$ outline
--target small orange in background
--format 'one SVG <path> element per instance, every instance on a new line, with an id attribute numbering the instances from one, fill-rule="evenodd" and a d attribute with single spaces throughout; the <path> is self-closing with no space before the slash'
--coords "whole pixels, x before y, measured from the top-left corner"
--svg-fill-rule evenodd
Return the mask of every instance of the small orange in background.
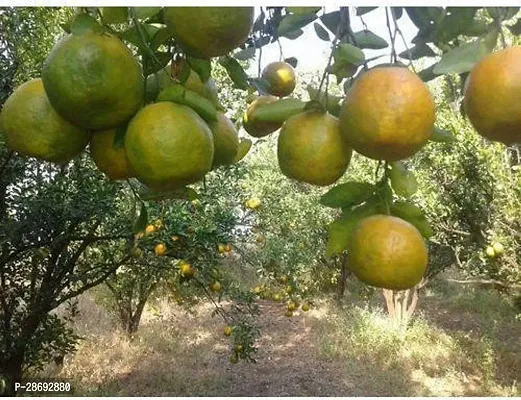
<path id="1" fill-rule="evenodd" d="M 226 326 L 223 331 L 224 335 L 226 336 L 230 336 L 232 332 L 232 327 L 230 326 Z"/>
<path id="2" fill-rule="evenodd" d="M 222 287 L 219 281 L 215 281 L 209 286 L 210 288 L 210 290 L 216 293 L 220 292 L 222 288 Z"/>
<path id="3" fill-rule="evenodd" d="M 222 244 L 219 244 L 218 247 L 218 251 L 221 255 L 222 254 L 226 251 L 226 245 Z"/>
<path id="4" fill-rule="evenodd" d="M 166 246 L 162 243 L 155 245 L 154 251 L 157 256 L 161 256 L 165 254 L 166 250 Z"/>
<path id="5" fill-rule="evenodd" d="M 148 225 L 147 225 L 145 230 L 146 234 L 151 234 L 155 232 L 156 232 L 157 229 L 155 225 L 150 224 Z"/>
<path id="6" fill-rule="evenodd" d="M 228 253 L 230 253 L 232 250 L 232 246 L 231 244 L 227 244 L 225 247 L 225 251 Z"/>
<path id="7" fill-rule="evenodd" d="M 282 61 L 277 62 L 272 62 L 265 67 L 262 73 L 262 77 L 268 84 L 267 90 L 269 94 L 280 97 L 284 97 L 290 95 L 296 87 L 296 81 L 295 70 L 290 64 Z"/>

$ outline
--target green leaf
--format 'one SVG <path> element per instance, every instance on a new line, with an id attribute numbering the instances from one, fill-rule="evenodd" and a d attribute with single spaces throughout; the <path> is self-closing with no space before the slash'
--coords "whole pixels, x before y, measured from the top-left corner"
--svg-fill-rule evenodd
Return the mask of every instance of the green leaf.
<path id="1" fill-rule="evenodd" d="M 424 43 L 414 45 L 414 46 L 408 50 L 406 50 L 399 54 L 399 57 L 410 60 L 416 60 L 422 57 L 432 57 L 437 55 L 428 45 Z"/>
<path id="2" fill-rule="evenodd" d="M 233 57 L 238 60 L 242 60 L 242 61 L 254 58 L 256 53 L 256 51 L 255 47 L 250 47 L 243 50 L 241 50 L 234 54 Z"/>
<path id="3" fill-rule="evenodd" d="M 141 208 L 140 213 L 134 224 L 133 229 L 133 233 L 136 234 L 141 233 L 139 232 L 144 232 L 148 221 L 148 215 L 146 206 L 144 202 L 141 203 Z"/>
<path id="4" fill-rule="evenodd" d="M 429 141 L 445 143 L 450 143 L 456 141 L 455 137 L 451 132 L 447 131 L 435 126 L 433 133 Z"/>
<path id="5" fill-rule="evenodd" d="M 213 122 L 217 120 L 217 111 L 212 102 L 199 94 L 185 89 L 185 87 L 180 84 L 172 84 L 161 91 L 156 100 L 157 102 L 168 101 L 188 106 L 196 112 L 207 122 Z"/>
<path id="6" fill-rule="evenodd" d="M 330 41 L 329 33 L 322 27 L 322 25 L 317 22 L 315 22 L 314 25 L 315 32 L 318 37 L 322 40 L 326 41 Z"/>
<path id="7" fill-rule="evenodd" d="M 224 56 L 219 59 L 219 63 L 225 68 L 229 76 L 232 81 L 239 89 L 245 90 L 249 89 L 248 76 L 243 68 L 237 60 L 233 58 L 228 56 Z"/>
<path id="8" fill-rule="evenodd" d="M 211 75 L 211 61 L 209 60 L 200 59 L 192 57 L 187 57 L 187 61 L 190 66 L 199 76 L 202 82 L 205 83 L 207 82 Z"/>
<path id="9" fill-rule="evenodd" d="M 465 31 L 461 33 L 467 36 L 475 37 L 484 35 L 492 29 L 494 23 L 490 24 L 489 24 L 482 20 L 474 20 L 465 30 Z"/>
<path id="10" fill-rule="evenodd" d="M 283 122 L 295 115 L 302 113 L 306 105 L 306 103 L 298 99 L 292 98 L 284 98 L 274 102 L 260 105 L 259 107 L 255 109 L 251 116 L 251 119 L 264 122 Z"/>
<path id="11" fill-rule="evenodd" d="M 478 7 L 446 7 L 446 14 L 437 27 L 437 40 L 446 43 L 464 32 L 469 28 L 472 23 Z"/>
<path id="12" fill-rule="evenodd" d="M 99 10 L 102 17 L 103 23 L 108 24 L 122 24 L 127 22 L 129 17 L 128 12 L 128 7 L 100 7 Z"/>
<path id="13" fill-rule="evenodd" d="M 425 215 L 416 216 L 412 216 L 404 214 L 400 215 L 394 215 L 412 224 L 420 233 L 425 239 L 431 238 L 434 234 L 433 230 L 430 224 Z"/>
<path id="14" fill-rule="evenodd" d="M 89 15 L 85 13 L 77 14 L 72 22 L 71 27 L 71 31 L 73 35 L 81 35 L 88 32 L 93 32 L 102 33 L 104 30 L 102 26 L 98 24 L 98 23 L 94 18 Z"/>
<path id="15" fill-rule="evenodd" d="M 286 34 L 300 29 L 307 25 L 313 21 L 318 18 L 316 14 L 312 13 L 310 14 L 306 14 L 302 15 L 296 14 L 289 14 L 283 17 L 278 26 L 277 30 L 278 36 L 286 36 Z"/>
<path id="16" fill-rule="evenodd" d="M 418 191 L 418 183 L 413 173 L 407 169 L 405 165 L 401 162 L 392 162 L 391 164 L 390 179 L 392 188 L 397 195 L 408 198 Z"/>
<path id="17" fill-rule="evenodd" d="M 179 199 L 191 201 L 195 200 L 200 196 L 197 192 L 191 188 L 187 187 L 184 187 L 173 190 L 163 192 L 148 190 L 141 193 L 141 198 L 148 201 L 155 201 L 171 199 Z"/>
<path id="18" fill-rule="evenodd" d="M 170 53 L 162 52 L 155 52 L 155 60 L 150 60 L 147 64 L 146 62 L 146 67 L 144 71 L 145 76 L 147 76 L 154 73 L 159 71 L 165 67 L 169 62 L 171 59 L 171 55 Z"/>
<path id="19" fill-rule="evenodd" d="M 309 102 L 307 102 L 304 108 L 304 111 L 311 111 L 315 112 L 324 113 L 326 112 L 326 110 L 324 106 L 320 101 L 311 99 Z"/>
<path id="20" fill-rule="evenodd" d="M 114 149 L 118 149 L 123 148 L 124 144 L 124 141 L 128 125 L 128 122 L 116 128 L 116 132 L 114 137 L 113 146 Z"/>
<path id="21" fill-rule="evenodd" d="M 246 138 L 242 138 L 239 144 L 237 154 L 234 160 L 234 164 L 240 161 L 247 155 L 250 150 L 252 146 L 252 142 L 251 140 Z"/>
<path id="22" fill-rule="evenodd" d="M 160 46 L 166 43 L 171 37 L 171 35 L 167 28 L 165 27 L 166 28 L 161 28 L 155 33 L 150 42 L 150 47 L 152 51 L 153 51 L 157 50 Z"/>
<path id="23" fill-rule="evenodd" d="M 356 65 L 361 65 L 365 60 L 365 56 L 362 50 L 355 46 L 349 43 L 340 43 L 334 51 L 333 55 L 335 59 L 335 61 L 340 60 L 344 61 L 344 62 Z"/>
<path id="24" fill-rule="evenodd" d="M 379 7 L 356 7 L 356 14 L 357 16 L 361 16 L 366 14 L 378 8 Z"/>
<path id="25" fill-rule="evenodd" d="M 289 58 L 284 59 L 285 62 L 289 64 L 296 69 L 298 62 L 297 58 L 293 57 L 289 57 Z"/>
<path id="26" fill-rule="evenodd" d="M 343 98 L 338 96 L 333 95 L 328 93 L 327 98 L 325 91 L 321 90 L 320 92 L 315 88 L 310 85 L 308 85 L 306 89 L 308 92 L 310 98 L 318 100 L 324 104 L 328 112 L 335 116 L 339 117 L 338 116 L 340 112 L 340 104 Z"/>
<path id="27" fill-rule="evenodd" d="M 440 21 L 443 16 L 443 7 L 405 7 L 407 13 L 412 22 L 421 30 L 426 30 L 431 29 Z"/>
<path id="28" fill-rule="evenodd" d="M 519 10 L 519 7 L 487 7 L 486 9 L 491 18 L 495 20 L 500 22 L 506 20 L 507 20 L 515 16 Z"/>
<path id="29" fill-rule="evenodd" d="M 351 236 L 358 223 L 364 218 L 377 214 L 382 211 L 374 202 L 367 202 L 367 203 L 355 208 L 348 212 L 343 213 L 341 217 L 329 225 L 328 226 L 328 237 L 326 247 L 326 256 L 330 257 L 336 254 L 342 253 L 347 247 Z"/>
<path id="30" fill-rule="evenodd" d="M 438 75 L 452 73 L 457 74 L 470 71 L 474 65 L 493 50 L 497 42 L 498 34 L 498 30 L 494 29 L 486 35 L 472 42 L 463 44 L 451 50 L 443 55 L 439 63 L 434 67 L 433 72 Z"/>
<path id="31" fill-rule="evenodd" d="M 162 8 L 160 7 L 134 7 L 134 11 L 137 18 L 141 20 L 147 19 L 152 17 L 159 13 L 160 12 Z"/>
<path id="32" fill-rule="evenodd" d="M 398 20 L 402 17 L 403 13 L 403 7 L 391 7 L 391 11 L 394 15 L 396 19 L 397 20 Z"/>
<path id="33" fill-rule="evenodd" d="M 316 13 L 321 10 L 321 7 L 286 7 L 286 10 L 291 13 L 299 15 L 303 15 Z"/>
<path id="34" fill-rule="evenodd" d="M 419 217 L 424 216 L 423 210 L 417 206 L 409 202 L 405 201 L 397 201 L 392 204 L 390 210 L 392 215 L 396 216 L 403 219 L 411 218 L 415 218 Z"/>
<path id="35" fill-rule="evenodd" d="M 302 29 L 298 29 L 290 32 L 288 32 L 283 36 L 291 40 L 294 40 L 301 36 L 304 33 Z"/>
<path id="36" fill-rule="evenodd" d="M 338 27 L 340 23 L 340 13 L 339 11 L 335 11 L 322 15 L 320 18 L 321 22 L 325 25 L 328 30 L 335 35 L 336 35 Z"/>
<path id="37" fill-rule="evenodd" d="M 351 207 L 362 203 L 372 196 L 375 189 L 374 185 L 363 182 L 348 182 L 346 183 L 340 184 L 333 188 L 323 195 L 321 196 L 320 203 L 326 207 L 337 208 L 342 208 Z"/>
<path id="38" fill-rule="evenodd" d="M 418 72 L 418 75 L 423 82 L 427 82 L 436 78 L 439 75 L 434 74 L 434 72 L 433 71 L 437 64 L 438 63 L 436 63 L 427 68 L 422 70 L 423 71 Z"/>
<path id="39" fill-rule="evenodd" d="M 508 26 L 508 28 L 512 33 L 514 35 L 521 35 L 521 18 L 519 18 L 514 25 Z"/>
<path id="40" fill-rule="evenodd" d="M 357 32 L 353 34 L 356 43 L 359 48 L 378 49 L 382 49 L 388 47 L 387 41 L 381 37 L 368 30 L 363 30 Z"/>

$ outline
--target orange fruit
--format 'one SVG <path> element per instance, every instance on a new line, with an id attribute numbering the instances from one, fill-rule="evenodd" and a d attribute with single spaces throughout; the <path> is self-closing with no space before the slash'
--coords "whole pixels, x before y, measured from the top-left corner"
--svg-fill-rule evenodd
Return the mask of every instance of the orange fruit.
<path id="1" fill-rule="evenodd" d="M 295 71 L 291 65 L 285 62 L 280 61 L 278 62 L 272 62 L 265 67 L 262 73 L 262 79 L 266 80 L 268 84 L 267 90 L 269 94 L 280 97 L 285 97 L 292 93 L 295 87 L 296 83 Z"/>
<path id="2" fill-rule="evenodd" d="M 481 60 L 473 67 L 467 79 L 464 100 L 465 111 L 470 121 L 478 133 L 489 140 L 502 142 L 507 145 L 521 141 L 521 46 L 514 46 L 492 53 Z"/>
<path id="3" fill-rule="evenodd" d="M 347 248 L 348 264 L 355 275 L 362 281 L 372 286 L 395 290 L 403 290 L 408 289 L 420 282 L 427 268 L 428 254 L 424 240 L 421 234 L 412 224 L 394 216 L 382 215 L 375 215 L 363 219 L 357 224 L 350 238 Z"/>
<path id="4" fill-rule="evenodd" d="M 288 177 L 299 181 L 321 186 L 331 185 L 339 179 L 345 172 L 349 164 L 352 154 L 352 150 L 346 143 L 340 132 L 338 119 L 330 114 L 312 111 L 308 111 L 292 117 L 286 121 L 281 130 L 278 140 L 278 161 L 282 173 Z"/>
<path id="5" fill-rule="evenodd" d="M 258 138 L 264 137 L 273 132 L 279 129 L 282 125 L 282 123 L 276 122 L 267 122 L 259 121 L 255 120 L 252 116 L 255 111 L 260 105 L 272 103 L 278 100 L 278 98 L 273 96 L 261 96 L 252 101 L 246 110 L 243 115 L 243 126 L 246 131 L 252 136 Z"/>
<path id="6" fill-rule="evenodd" d="M 148 224 L 150 225 L 147 225 L 145 230 L 146 234 L 150 234 L 156 232 L 157 230 L 156 226 L 152 224 Z"/>
<path id="7" fill-rule="evenodd" d="M 423 147 L 429 139 L 434 129 L 435 113 L 435 106 L 434 101 L 427 87 L 417 75 L 405 68 L 399 67 L 376 67 L 362 74 L 355 82 L 347 94 L 340 113 L 340 129 L 347 143 L 356 151 L 363 155 L 372 159 L 394 161 L 410 157 Z"/>
<path id="8" fill-rule="evenodd" d="M 116 129 L 104 130 L 106 131 L 95 132 L 92 136 L 90 144 L 90 155 L 99 170 L 112 180 L 122 180 L 127 179 L 133 176 L 128 164 L 124 147 L 116 148 L 114 146 L 114 140 L 116 133 Z"/>
<path id="9" fill-rule="evenodd" d="M 166 246 L 164 244 L 160 243 L 155 246 L 154 251 L 157 256 L 163 256 L 166 251 Z"/>
<path id="10" fill-rule="evenodd" d="M 140 107 L 143 101 L 144 85 L 141 67 L 127 47 L 115 36 L 106 32 L 100 33 L 90 31 L 79 35 L 69 34 L 58 42 L 45 60 L 42 71 L 42 79 L 49 101 L 60 115 L 71 123 L 90 130 L 103 130 L 117 127 L 130 120 Z"/>
<path id="11" fill-rule="evenodd" d="M 166 7 L 164 11 L 164 20 L 169 30 L 173 35 L 176 41 L 188 54 L 200 58 L 208 58 L 225 55 L 234 49 L 242 45 L 247 39 L 253 25 L 254 7 Z"/>
<path id="12" fill-rule="evenodd" d="M 224 335 L 226 336 L 230 336 L 232 332 L 232 327 L 228 326 L 227 325 L 224 329 Z"/>
<path id="13" fill-rule="evenodd" d="M 220 283 L 221 282 L 216 281 L 211 284 L 210 283 L 210 288 L 213 292 L 217 293 L 221 291 L 222 287 Z"/>
<path id="14" fill-rule="evenodd" d="M 4 132 L 8 148 L 21 154 L 60 164 L 66 163 L 83 151 L 90 139 L 90 133 L 84 129 L 73 125 L 60 116 L 51 105 L 45 92 L 41 79 L 33 79 L 18 87 L 7 99 L 0 114 L 0 130 Z"/>
<path id="15" fill-rule="evenodd" d="M 129 124 L 125 138 L 125 149 L 130 166 L 139 180 L 154 189 L 163 190 L 175 189 L 184 185 L 198 181 L 211 169 L 214 155 L 214 145 L 213 136 L 208 126 L 195 111 L 186 106 L 168 102 L 161 102 L 148 105 L 140 110 Z"/>
<path id="16" fill-rule="evenodd" d="M 230 165 L 234 162 L 239 146 L 239 140 L 238 133 L 233 123 L 222 113 L 217 113 L 217 121 L 208 124 L 212 132 L 214 141 L 214 150 L 213 167 L 224 165 Z"/>

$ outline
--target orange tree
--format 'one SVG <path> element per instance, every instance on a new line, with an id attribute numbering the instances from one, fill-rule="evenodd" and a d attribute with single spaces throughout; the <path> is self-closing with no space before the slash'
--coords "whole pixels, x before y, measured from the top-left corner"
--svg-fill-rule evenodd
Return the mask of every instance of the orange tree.
<path id="1" fill-rule="evenodd" d="M 152 243 L 143 238 L 157 199 L 183 202 L 197 197 L 197 183 L 218 175 L 217 160 L 226 159 L 225 165 L 239 162 L 252 145 L 250 139 L 239 139 L 236 129 L 224 114 L 232 115 L 214 94 L 211 58 L 217 58 L 235 87 L 259 98 L 256 106 L 248 109 L 243 120 L 249 134 L 256 138 L 267 136 L 281 128 L 277 138 L 277 161 L 282 173 L 300 185 L 330 186 L 337 182 L 360 156 L 374 161 L 374 180 L 344 180 L 323 194 L 319 203 L 334 210 L 335 220 L 328 227 L 325 256 L 342 256 L 353 273 L 364 282 L 386 289 L 386 297 L 399 319 L 407 319 L 417 300 L 417 292 L 429 274 L 426 257 L 416 257 L 425 250 L 423 241 L 410 261 L 410 241 L 397 226 L 428 239 L 434 234 L 418 198 L 413 197 L 419 186 L 409 165 L 429 141 L 448 142 L 453 136 L 436 125 L 435 101 L 424 83 L 442 75 L 454 76 L 466 88 L 464 104 L 472 123 L 482 136 L 508 144 L 517 141 L 520 123 L 519 113 L 518 48 L 506 48 L 511 38 L 504 30 L 519 34 L 518 8 L 438 7 L 391 7 L 384 10 L 389 39 L 372 33 L 363 18 L 377 7 L 342 8 L 326 14 L 320 7 L 265 7 L 255 20 L 252 7 L 191 9 L 150 7 L 146 8 L 79 8 L 63 27 L 66 33 L 55 45 L 43 64 L 41 79 L 21 86 L 4 102 L 0 124 L 10 156 L 15 152 L 60 164 L 81 156 L 83 143 L 76 137 L 77 148 L 71 149 L 63 138 L 64 128 L 72 135 L 93 135 L 111 129 L 113 151 L 100 152 L 106 160 L 95 159 L 97 166 L 109 177 L 117 177 L 106 165 L 125 166 L 140 213 L 134 224 L 132 242 L 138 241 L 158 257 L 165 257 L 170 243 Z M 295 86 L 296 58 L 279 59 L 261 69 L 262 48 L 285 37 L 296 41 L 311 23 L 318 37 L 331 43 L 331 53 L 325 70 L 309 101 L 289 97 Z M 399 24 L 406 14 L 419 30 L 411 47 L 397 55 L 396 42 L 403 39 Z M 397 283 L 369 278 L 367 273 L 379 275 L 375 268 L 415 277 Z M 186 254 L 171 253 L 185 279 L 195 276 L 192 259 L 177 260 L 177 255 L 188 258 Z M 384 232 L 364 229 L 375 213 L 391 224 Z M 258 77 L 249 77 L 240 63 L 259 54 Z M 231 360 L 249 359 L 253 347 L 237 346 Z M 332 75 L 344 89 L 343 96 L 329 96 L 329 81 Z M 429 67 L 419 70 L 414 60 L 425 57 L 435 61 Z M 361 18 L 365 29 L 354 33 L 351 18 Z M 380 50 L 380 56 L 371 59 L 366 56 L 366 49 Z M 237 329 L 237 333 L 252 341 L 251 330 Z M 376 241 L 378 250 L 355 245 Z M 158 92 L 147 90 L 155 79 Z M 136 191 L 137 181 L 149 187 Z M 19 378 L 20 354 L 16 373 L 10 377 Z M 175 226 L 175 218 L 172 224 L 165 218 L 165 227 Z M 296 306 L 288 304 L 288 317 Z M 115 259 L 110 268 L 123 263 Z M 247 206 L 254 209 L 255 200 Z"/>

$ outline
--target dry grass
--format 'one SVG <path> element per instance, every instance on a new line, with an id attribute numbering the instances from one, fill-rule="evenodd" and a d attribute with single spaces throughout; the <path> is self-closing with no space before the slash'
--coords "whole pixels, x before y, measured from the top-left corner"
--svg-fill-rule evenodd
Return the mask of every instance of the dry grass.
<path id="1" fill-rule="evenodd" d="M 444 292 L 432 292 L 423 297 L 421 305 L 422 314 L 404 335 L 394 331 L 381 309 L 371 304 L 378 303 L 378 295 L 369 303 L 347 298 L 343 308 L 330 301 L 324 301 L 307 314 L 301 313 L 290 319 L 283 316 L 282 305 L 261 301 L 259 353 L 257 363 L 232 365 L 228 361 L 230 342 L 221 334 L 223 325 L 219 319 L 210 317 L 211 308 L 208 304 L 197 307 L 194 314 L 188 314 L 177 306 L 161 301 L 146 311 L 138 334 L 131 340 L 118 330 L 115 321 L 87 295 L 80 299 L 81 318 L 76 323 L 77 332 L 85 337 L 76 354 L 68 357 L 58 377 L 71 379 L 76 395 L 147 396 L 449 396 L 475 395 L 506 396 L 518 395 L 521 366 L 518 334 L 521 323 L 515 319 L 515 310 L 494 294 L 444 289 Z"/>

